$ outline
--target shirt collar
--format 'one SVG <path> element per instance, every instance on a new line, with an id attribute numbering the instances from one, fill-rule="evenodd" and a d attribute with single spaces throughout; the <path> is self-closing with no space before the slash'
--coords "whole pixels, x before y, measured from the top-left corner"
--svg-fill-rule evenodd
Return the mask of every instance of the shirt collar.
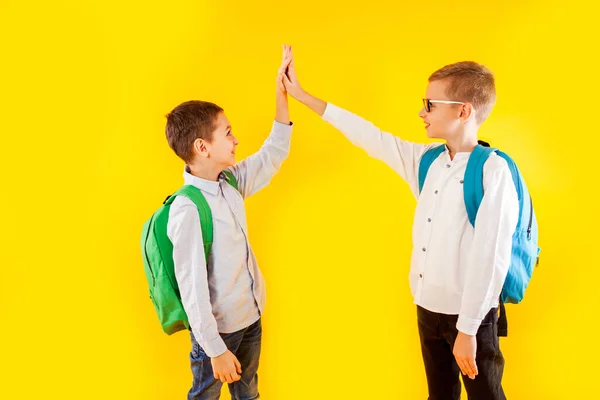
<path id="1" fill-rule="evenodd" d="M 187 164 L 184 168 L 183 176 L 185 185 L 192 185 L 201 190 L 208 193 L 213 195 L 217 195 L 219 190 L 220 182 L 226 180 L 226 176 L 222 171 L 219 175 L 219 181 L 212 181 L 201 178 L 196 176 L 192 174 Z"/>
<path id="2" fill-rule="evenodd" d="M 459 158 L 463 158 L 467 157 L 468 158 L 470 156 L 471 152 L 457 152 L 459 153 L 455 153 L 454 158 L 458 157 Z M 449 158 L 450 152 L 450 151 L 446 143 L 444 146 L 445 150 L 444 152 Z"/>

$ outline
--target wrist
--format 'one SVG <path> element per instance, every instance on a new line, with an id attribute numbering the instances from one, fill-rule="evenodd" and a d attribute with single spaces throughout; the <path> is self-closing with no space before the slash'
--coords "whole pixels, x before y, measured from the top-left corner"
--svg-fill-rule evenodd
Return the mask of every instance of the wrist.
<path id="1" fill-rule="evenodd" d="M 276 116 L 275 121 L 283 125 L 287 125 L 287 126 L 291 125 L 291 121 L 289 119 L 279 118 L 278 119 Z"/>
<path id="2" fill-rule="evenodd" d="M 216 356 L 212 357 L 211 358 L 211 359 L 216 360 L 222 358 L 227 352 L 227 350 L 224 351 L 224 352 Z"/>
<path id="3" fill-rule="evenodd" d="M 296 95 L 294 96 L 299 102 L 307 104 L 306 103 L 310 98 L 310 94 L 303 89 L 300 89 Z"/>

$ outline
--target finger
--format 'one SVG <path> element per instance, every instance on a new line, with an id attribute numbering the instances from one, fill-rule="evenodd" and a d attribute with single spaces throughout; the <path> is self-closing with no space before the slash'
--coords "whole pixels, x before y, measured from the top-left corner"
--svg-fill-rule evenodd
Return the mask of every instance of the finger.
<path id="1" fill-rule="evenodd" d="M 469 378 L 474 379 L 473 371 L 471 367 L 468 359 L 464 359 L 461 361 L 462 365 L 461 369 L 463 370 L 463 375 L 467 375 Z"/>
<path id="2" fill-rule="evenodd" d="M 458 365 L 463 375 L 467 375 L 467 370 L 465 365 L 462 359 L 456 358 L 457 365 Z"/>
<path id="3" fill-rule="evenodd" d="M 241 376 L 235 372 L 232 374 L 232 378 L 234 382 L 237 381 L 239 381 L 241 378 Z"/>
<path id="4" fill-rule="evenodd" d="M 292 60 L 291 57 L 285 57 L 282 61 L 280 68 L 280 70 L 286 70 L 290 64 Z"/>
<path id="5" fill-rule="evenodd" d="M 467 361 L 470 372 L 471 376 L 472 374 L 472 379 L 474 379 L 474 377 L 478 375 L 478 370 L 475 359 L 471 359 Z"/>
<path id="6" fill-rule="evenodd" d="M 292 82 L 289 80 L 288 76 L 284 74 L 283 77 L 283 81 L 286 88 L 292 86 Z"/>
<path id="7" fill-rule="evenodd" d="M 213 373 L 213 375 L 215 379 L 216 380 L 220 380 L 220 378 L 218 374 L 217 373 Z"/>
<path id="8" fill-rule="evenodd" d="M 285 59 L 288 55 L 289 57 L 289 46 L 285 45 L 283 45 L 283 51 L 282 58 Z"/>
<path id="9" fill-rule="evenodd" d="M 279 88 L 281 88 L 285 89 L 285 85 L 283 79 L 283 75 L 280 77 L 279 75 L 275 85 Z"/>
<path id="10" fill-rule="evenodd" d="M 286 72 L 291 61 L 290 59 L 287 59 L 283 61 L 279 69 L 278 68 L 278 73 L 284 73 Z"/>
<path id="11" fill-rule="evenodd" d="M 297 77 L 295 69 L 293 59 L 288 68 L 288 72 L 290 79 L 295 80 L 297 80 Z"/>
<path id="12" fill-rule="evenodd" d="M 470 371 L 468 366 L 466 362 L 467 361 L 461 361 L 461 369 L 464 376 L 466 376 L 470 377 Z"/>
<path id="13" fill-rule="evenodd" d="M 229 384 L 234 382 L 232 375 L 233 374 L 227 374 L 226 377 L 226 382 L 229 383 Z"/>
<path id="14" fill-rule="evenodd" d="M 234 361 L 234 365 L 235 363 L 237 373 L 241 374 L 242 373 L 241 362 L 240 364 L 239 360 L 235 359 Z"/>
<path id="15" fill-rule="evenodd" d="M 293 58 L 289 55 L 285 55 L 282 60 L 281 67 L 286 66 L 291 63 L 292 59 Z"/>
<path id="16" fill-rule="evenodd" d="M 220 375 L 220 380 L 222 383 L 226 383 L 227 381 L 226 375 L 224 374 L 220 374 L 219 377 Z"/>

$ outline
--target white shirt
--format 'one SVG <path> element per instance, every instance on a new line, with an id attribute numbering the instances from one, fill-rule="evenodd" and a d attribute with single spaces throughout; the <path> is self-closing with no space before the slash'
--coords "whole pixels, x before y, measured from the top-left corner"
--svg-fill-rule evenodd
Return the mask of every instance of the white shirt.
<path id="1" fill-rule="evenodd" d="M 430 311 L 451 315 L 458 315 L 457 329 L 466 334 L 475 335 L 482 320 L 491 308 L 498 306 L 499 298 L 511 259 L 512 239 L 519 217 L 519 206 L 518 197 L 507 162 L 494 152 L 484 165 L 483 178 L 484 196 L 477 215 L 474 229 L 469 222 L 464 202 L 463 179 L 470 153 L 459 153 L 451 160 L 447 149 L 432 163 L 420 194 L 418 188 L 418 173 L 420 159 L 426 151 L 441 144 L 417 144 L 406 141 L 382 131 L 371 123 L 332 104 L 327 104 L 323 119 L 338 129 L 354 144 L 362 148 L 371 156 L 385 162 L 407 182 L 418 201 L 415 213 L 412 235 L 413 247 L 409 277 L 411 292 L 416 304 Z"/>
<path id="2" fill-rule="evenodd" d="M 270 135 L 258 152 L 228 169 L 237 177 L 239 192 L 226 182 L 225 174 L 221 174 L 218 182 L 205 180 L 190 174 L 187 167 L 183 174 L 185 184 L 199 188 L 210 206 L 213 223 L 213 242 L 207 267 L 204 254 L 202 234 L 198 211 L 194 203 L 185 196 L 178 196 L 171 205 L 167 230 L 168 236 L 172 242 L 175 273 L 183 304 L 194 336 L 209 357 L 219 356 L 228 349 L 218 332 L 231 333 L 247 327 L 259 319 L 264 309 L 265 299 L 265 283 L 248 240 L 248 231 L 243 200 L 266 186 L 289 154 L 292 127 L 275 121 Z"/>

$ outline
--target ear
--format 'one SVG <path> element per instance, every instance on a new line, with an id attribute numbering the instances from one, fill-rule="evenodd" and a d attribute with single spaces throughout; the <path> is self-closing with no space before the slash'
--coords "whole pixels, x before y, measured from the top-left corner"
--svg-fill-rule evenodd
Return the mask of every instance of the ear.
<path id="1" fill-rule="evenodd" d="M 194 150 L 194 154 L 199 156 L 202 157 L 208 158 L 209 154 L 208 144 L 204 139 L 198 138 L 194 141 L 193 146 Z"/>
<path id="2" fill-rule="evenodd" d="M 464 123 L 473 118 L 474 118 L 474 115 L 475 111 L 471 103 L 466 103 L 462 105 L 460 109 L 460 113 L 459 117 L 463 123 Z"/>

